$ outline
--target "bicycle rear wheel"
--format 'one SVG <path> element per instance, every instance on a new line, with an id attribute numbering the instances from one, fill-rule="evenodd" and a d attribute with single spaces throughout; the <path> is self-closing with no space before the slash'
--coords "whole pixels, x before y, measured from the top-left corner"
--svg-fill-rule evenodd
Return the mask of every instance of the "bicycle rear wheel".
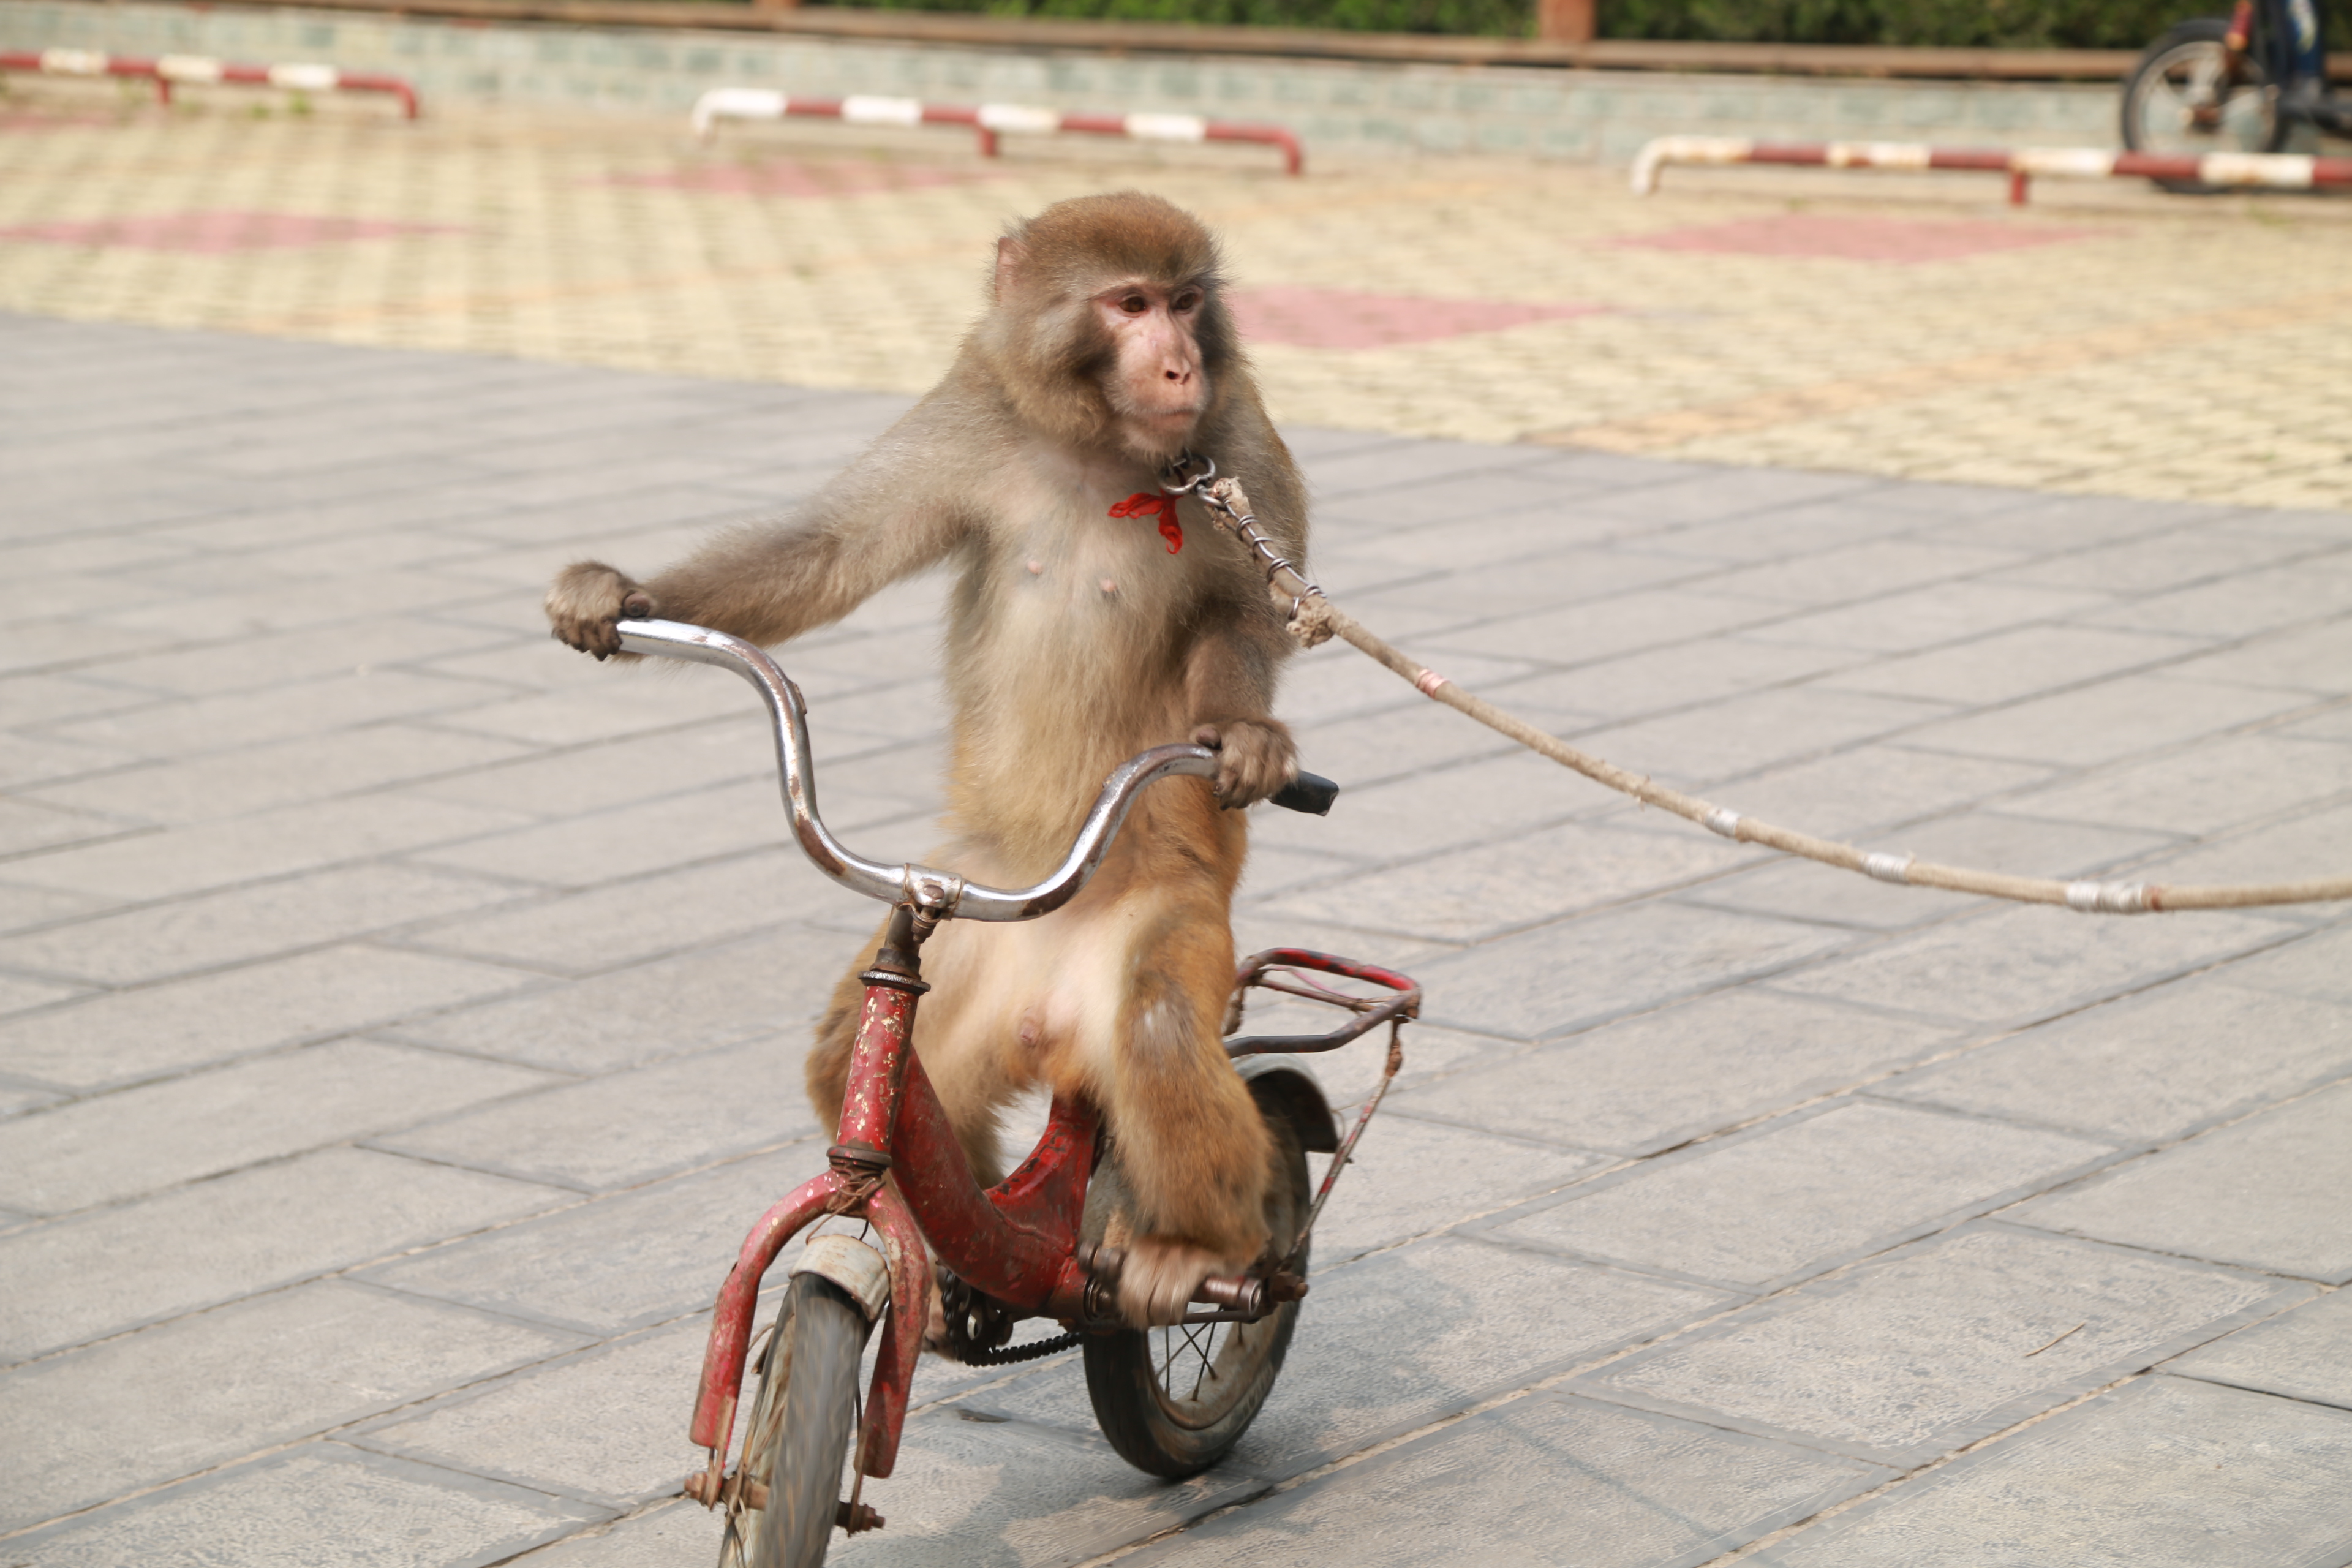
<path id="1" fill-rule="evenodd" d="M 2146 51 L 2123 87 L 2121 132 L 2125 147 L 2134 152 L 2195 156 L 2214 153 L 2271 153 L 2284 146 L 2289 128 L 2277 112 L 2277 99 L 2258 58 L 2251 54 L 2242 58 L 2235 79 L 2227 78 L 2226 22 L 2216 17 L 2185 22 L 2167 32 Z M 2164 181 L 2167 189 L 2191 192 L 2211 188 L 2192 181 Z"/>
<path id="2" fill-rule="evenodd" d="M 869 1324 L 858 1304 L 839 1286 L 814 1273 L 793 1276 L 762 1365 L 761 1381 L 747 1429 L 740 1474 L 766 1483 L 765 1505 L 732 1514 L 720 1555 L 720 1568 L 820 1568 L 828 1549 L 842 1496 L 845 1469 L 856 1424 L 857 1378 Z"/>
<path id="3" fill-rule="evenodd" d="M 1302 1303 L 1294 1300 L 1254 1323 L 1213 1323 L 1087 1334 L 1083 1348 L 1088 1392 L 1099 1426 L 1115 1450 L 1139 1469 L 1169 1479 L 1184 1479 L 1215 1464 L 1237 1443 L 1262 1407 L 1283 1364 Z M 1287 1248 L 1307 1214 L 1309 1197 L 1308 1173 L 1297 1132 L 1285 1111 L 1258 1101 L 1274 1141 L 1276 1167 L 1265 1207 L 1265 1221 L 1276 1248 Z M 1128 1201 L 1113 1142 L 1089 1184 L 1084 1235 L 1098 1241 Z"/>

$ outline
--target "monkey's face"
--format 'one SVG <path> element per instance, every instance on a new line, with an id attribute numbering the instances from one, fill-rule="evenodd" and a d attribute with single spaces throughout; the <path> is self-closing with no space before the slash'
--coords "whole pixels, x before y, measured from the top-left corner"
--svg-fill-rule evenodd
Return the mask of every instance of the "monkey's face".
<path id="1" fill-rule="evenodd" d="M 1210 400 L 1211 386 L 1199 338 L 1199 327 L 1208 298 L 1199 283 L 1167 284 L 1129 279 L 1095 294 L 1089 303 L 1112 352 L 1104 358 L 1105 395 L 1119 421 L 1127 446 L 1138 455 L 1159 462 L 1185 447 Z"/>

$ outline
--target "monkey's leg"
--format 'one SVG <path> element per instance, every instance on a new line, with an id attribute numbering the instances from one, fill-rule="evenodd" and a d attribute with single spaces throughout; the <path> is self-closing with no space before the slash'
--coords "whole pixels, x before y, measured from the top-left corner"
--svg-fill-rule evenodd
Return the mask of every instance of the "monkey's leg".
<path id="1" fill-rule="evenodd" d="M 1268 1241 L 1264 1212 L 1273 1147 L 1251 1093 L 1223 1052 L 1219 1027 L 1233 973 L 1231 938 L 1223 900 L 1185 900 L 1141 925 L 1127 955 L 1104 1099 L 1120 1169 L 1133 1203 L 1131 1239 L 1119 1283 L 1120 1310 L 1135 1325 L 1175 1321 L 1202 1278 L 1247 1268 Z"/>

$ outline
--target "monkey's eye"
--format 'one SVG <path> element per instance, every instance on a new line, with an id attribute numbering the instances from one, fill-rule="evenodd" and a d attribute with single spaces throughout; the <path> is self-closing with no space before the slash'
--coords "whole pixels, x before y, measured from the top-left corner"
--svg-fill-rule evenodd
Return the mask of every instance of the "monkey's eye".
<path id="1" fill-rule="evenodd" d="M 1118 309 L 1130 315 L 1139 315 L 1148 312 L 1150 307 L 1150 301 L 1139 292 L 1123 297 L 1118 302 Z"/>
<path id="2" fill-rule="evenodd" d="M 1191 312 L 1202 303 L 1202 295 L 1197 291 L 1188 289 L 1179 293 L 1171 302 L 1171 308 L 1176 313 L 1182 314 Z"/>

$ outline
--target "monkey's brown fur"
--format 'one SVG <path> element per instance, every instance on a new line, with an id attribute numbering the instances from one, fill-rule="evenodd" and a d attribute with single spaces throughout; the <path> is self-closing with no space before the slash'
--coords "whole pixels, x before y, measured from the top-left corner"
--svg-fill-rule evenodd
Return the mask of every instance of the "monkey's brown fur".
<path id="1" fill-rule="evenodd" d="M 1255 571 L 1189 497 L 1181 505 L 1182 548 L 1171 553 L 1150 519 L 1107 515 L 1131 493 L 1156 492 L 1158 464 L 1187 446 L 1246 480 L 1261 523 L 1292 561 L 1305 560 L 1306 498 L 1295 466 L 1263 410 L 1222 298 L 1216 247 L 1197 221 L 1160 198 L 1128 192 L 1056 204 L 1002 240 L 989 308 L 942 383 L 785 526 L 735 531 L 642 585 L 595 562 L 567 567 L 547 597 L 557 637 L 604 658 L 624 611 L 703 624 L 770 645 L 839 618 L 880 587 L 949 557 L 956 565 L 944 663 L 955 719 L 945 865 L 980 881 L 1021 886 L 1052 869 L 1109 771 L 1148 746 L 1192 738 L 1220 748 L 1218 782 L 1174 779 L 1148 790 L 1091 886 L 1055 916 L 1022 924 L 946 923 L 925 950 L 933 991 L 919 1009 L 916 1044 L 978 1174 L 999 1178 L 998 1113 L 1030 1085 L 1087 1095 L 1105 1109 L 1136 1208 L 1121 1304 L 1134 1321 L 1171 1317 L 1204 1273 L 1244 1268 L 1267 1241 L 1261 1214 L 1272 1152 L 1251 1098 L 1219 1048 L 1220 1016 L 1234 967 L 1228 910 L 1245 853 L 1244 805 L 1296 776 L 1290 735 L 1269 713 L 1277 664 L 1291 647 Z M 841 980 L 806 1065 L 818 1113 L 837 1125 L 864 959 Z"/>

